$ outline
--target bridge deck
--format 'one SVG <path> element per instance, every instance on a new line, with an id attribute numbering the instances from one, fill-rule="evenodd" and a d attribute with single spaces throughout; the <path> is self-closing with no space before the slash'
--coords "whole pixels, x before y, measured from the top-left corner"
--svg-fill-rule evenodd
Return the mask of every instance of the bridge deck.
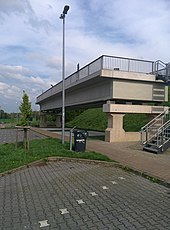
<path id="1" fill-rule="evenodd" d="M 152 61 L 133 59 L 116 57 L 112 56 L 102 56 L 92 62 L 66 78 L 65 81 L 65 91 L 66 95 L 65 100 L 65 107 L 74 106 L 81 106 L 90 104 L 95 105 L 104 103 L 108 100 L 114 100 L 152 102 L 158 102 L 167 101 L 167 86 L 160 80 L 156 80 L 155 74 L 153 74 L 155 69 L 155 63 Z M 49 110 L 61 108 L 62 102 L 62 81 L 57 84 L 42 94 L 37 97 L 37 101 L 36 103 L 40 105 L 40 110 Z"/>

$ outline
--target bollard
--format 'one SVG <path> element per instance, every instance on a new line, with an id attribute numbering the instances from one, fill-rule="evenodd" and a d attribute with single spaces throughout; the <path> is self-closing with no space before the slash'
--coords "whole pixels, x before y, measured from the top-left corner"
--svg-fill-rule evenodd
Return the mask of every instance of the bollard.
<path id="1" fill-rule="evenodd" d="M 69 139 L 70 145 L 70 151 L 72 151 L 72 134 L 74 130 L 76 127 L 75 125 L 71 130 L 70 128 L 70 136 L 69 137 L 70 141 Z"/>

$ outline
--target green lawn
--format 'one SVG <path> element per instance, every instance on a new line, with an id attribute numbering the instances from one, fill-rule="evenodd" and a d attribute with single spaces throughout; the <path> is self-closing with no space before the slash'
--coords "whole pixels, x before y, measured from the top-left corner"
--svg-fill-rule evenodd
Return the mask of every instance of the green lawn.
<path id="1" fill-rule="evenodd" d="M 17 150 L 15 148 L 15 144 L 1 144 L 0 147 L 0 171 L 1 173 L 27 164 L 37 160 L 44 159 L 51 156 L 69 157 L 74 158 L 80 158 L 94 160 L 109 161 L 113 161 L 108 158 L 108 157 L 96 152 L 86 152 L 80 153 L 72 151 L 69 151 L 69 143 L 62 145 L 60 140 L 57 139 L 48 138 L 44 139 L 34 140 L 30 141 L 30 149 L 26 151 L 26 150 L 23 149 L 23 144 L 19 142 L 19 146 Z"/>
<path id="2" fill-rule="evenodd" d="M 30 141 L 30 147 L 29 151 L 25 151 L 21 145 L 16 151 L 14 144 L 6 144 L 0 145 L 0 172 L 2 172 L 19 167 L 20 166 L 25 165 L 34 161 L 42 159 L 45 159 L 50 156 L 58 156 L 65 157 L 80 158 L 96 160 L 111 161 L 108 157 L 98 153 L 92 152 L 79 153 L 71 151 L 69 151 L 69 142 L 64 145 L 61 144 L 60 140 L 48 138 L 46 139 L 42 139 Z M 68 127 L 72 127 L 76 126 L 78 128 L 90 130 L 94 130 L 103 131 L 107 128 L 107 114 L 103 112 L 101 107 L 97 109 L 90 109 L 86 110 L 67 124 Z M 145 125 L 148 121 L 148 116 L 144 114 L 126 114 L 124 118 L 124 127 L 125 131 L 139 131 L 141 127 Z"/>
<path id="3" fill-rule="evenodd" d="M 66 124 L 69 127 L 73 127 L 75 126 L 79 128 L 86 129 L 94 130 L 103 131 L 106 129 L 107 123 L 107 114 L 102 112 L 102 109 L 100 108 L 94 109 L 88 109 L 86 110 L 78 116 L 76 117 L 71 121 Z"/>
<path id="4" fill-rule="evenodd" d="M 107 127 L 107 114 L 102 111 L 102 108 L 96 108 L 94 109 L 90 109 L 86 110 L 78 116 L 76 117 L 71 121 L 66 124 L 68 128 L 69 127 L 73 127 L 76 126 L 77 128 L 93 130 L 100 131 L 104 131 Z M 145 125 L 149 121 L 149 117 L 145 114 L 126 114 L 124 117 L 124 124 L 123 124 L 125 132 L 133 132 L 140 131 L 141 127 Z"/>

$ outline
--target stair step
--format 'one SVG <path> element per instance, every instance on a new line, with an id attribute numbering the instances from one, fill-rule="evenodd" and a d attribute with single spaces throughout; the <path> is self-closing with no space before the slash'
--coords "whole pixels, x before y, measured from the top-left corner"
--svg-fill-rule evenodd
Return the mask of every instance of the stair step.
<path id="1" fill-rule="evenodd" d="M 150 146 L 156 146 L 155 142 L 156 143 L 156 141 L 154 142 L 148 142 L 147 145 Z"/>
<path id="2" fill-rule="evenodd" d="M 160 149 L 156 146 L 155 145 L 156 148 L 153 147 L 155 146 L 150 147 L 152 146 L 144 146 L 143 149 L 144 150 L 149 152 L 156 153 L 156 154 L 160 152 Z"/>
<path id="3" fill-rule="evenodd" d="M 153 128 L 157 128 L 161 126 L 162 126 L 162 122 L 158 122 L 160 123 L 156 123 L 151 127 Z"/>

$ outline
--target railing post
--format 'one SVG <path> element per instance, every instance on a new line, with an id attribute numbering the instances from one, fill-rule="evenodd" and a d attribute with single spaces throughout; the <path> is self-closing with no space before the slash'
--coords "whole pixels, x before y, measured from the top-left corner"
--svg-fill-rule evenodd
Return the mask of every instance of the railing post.
<path id="1" fill-rule="evenodd" d="M 140 134 L 140 139 L 142 145 L 143 143 L 143 133 L 141 129 Z"/>
<path id="2" fill-rule="evenodd" d="M 156 72 L 158 72 L 159 67 L 159 63 L 157 61 L 156 66 Z"/>
<path id="3" fill-rule="evenodd" d="M 168 82 L 168 64 L 166 64 L 166 82 Z"/>
<path id="4" fill-rule="evenodd" d="M 161 133 L 160 135 L 158 131 L 156 134 L 156 145 L 159 146 L 159 141 L 160 137 Z"/>
<path id="5" fill-rule="evenodd" d="M 103 69 L 103 65 L 104 59 L 103 61 L 104 57 L 105 56 L 101 56 L 101 70 Z"/>
<path id="6" fill-rule="evenodd" d="M 148 140 L 148 128 L 147 126 L 146 133 L 146 143 Z"/>
<path id="7" fill-rule="evenodd" d="M 152 62 L 152 73 L 156 72 L 154 71 L 155 67 L 153 66 L 155 66 L 155 62 Z"/>
<path id="8" fill-rule="evenodd" d="M 130 69 L 130 60 L 128 58 L 128 73 Z"/>
<path id="9" fill-rule="evenodd" d="M 164 128 L 162 126 L 161 135 L 161 144 L 163 144 L 164 132 Z"/>

